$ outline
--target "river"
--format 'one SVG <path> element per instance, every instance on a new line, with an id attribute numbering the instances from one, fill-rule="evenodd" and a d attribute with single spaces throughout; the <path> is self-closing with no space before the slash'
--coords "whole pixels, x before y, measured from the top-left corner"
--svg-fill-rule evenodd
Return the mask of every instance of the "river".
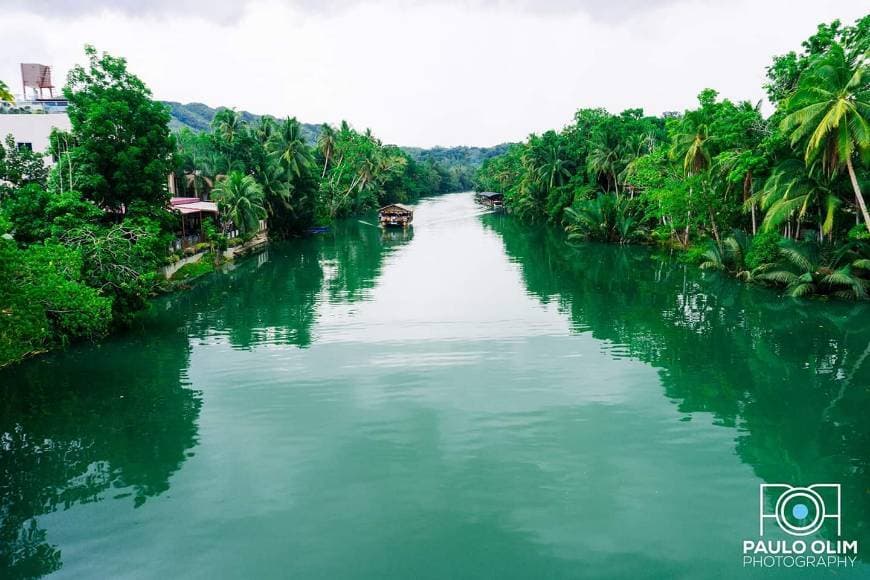
<path id="1" fill-rule="evenodd" d="M 828 577 L 832 569 L 743 568 L 742 541 L 759 537 L 759 484 L 841 483 L 841 537 L 861 542 L 855 567 L 838 570 L 838 578 L 870 575 L 870 425 L 870 310 L 867 305 L 799 302 L 679 263 L 645 248 L 567 244 L 555 228 L 522 225 L 509 216 L 483 213 L 467 192 L 426 199 L 416 206 L 413 230 L 382 233 L 371 218 L 342 222 L 326 234 L 279 245 L 201 281 L 193 289 L 161 298 L 130 332 L 31 360 L 0 374 L 0 577 L 119 578 L 657 578 Z M 838 539 L 833 518 L 805 541 Z M 775 528 L 763 538 L 790 538 Z"/>

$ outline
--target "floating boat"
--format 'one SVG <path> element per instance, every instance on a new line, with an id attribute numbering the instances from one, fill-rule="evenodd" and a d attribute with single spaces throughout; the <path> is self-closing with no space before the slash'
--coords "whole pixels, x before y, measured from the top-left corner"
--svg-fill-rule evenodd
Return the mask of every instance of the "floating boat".
<path id="1" fill-rule="evenodd" d="M 379 209 L 379 222 L 382 227 L 401 227 L 405 228 L 409 226 L 413 220 L 413 210 L 409 207 L 398 203 L 385 206 Z"/>

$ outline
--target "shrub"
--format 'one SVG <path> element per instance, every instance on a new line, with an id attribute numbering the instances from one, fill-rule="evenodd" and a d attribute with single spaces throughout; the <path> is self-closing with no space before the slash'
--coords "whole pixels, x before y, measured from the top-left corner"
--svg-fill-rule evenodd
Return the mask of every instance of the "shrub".
<path id="1" fill-rule="evenodd" d="M 186 264 L 173 274 L 172 280 L 177 281 L 184 281 L 193 279 L 214 271 L 214 266 L 210 254 L 206 254 L 196 262 Z"/>
<path id="2" fill-rule="evenodd" d="M 686 249 L 678 258 L 680 262 L 691 264 L 700 264 L 707 259 L 706 255 L 709 249 L 708 245 L 704 244 L 695 244 Z"/>
<path id="3" fill-rule="evenodd" d="M 25 250 L 18 249 L 13 241 L 0 238 L 0 335 L 0 367 L 28 355 L 58 344 L 65 344 L 76 339 L 100 337 L 106 333 L 112 318 L 112 299 L 101 295 L 97 289 L 89 287 L 84 283 L 82 254 L 77 250 L 52 243 L 34 245 Z"/>
<path id="4" fill-rule="evenodd" d="M 770 264 L 776 262 L 779 255 L 779 245 L 781 237 L 777 231 L 771 230 L 769 231 L 761 231 L 752 238 L 749 249 L 746 256 L 746 266 L 750 269 L 754 269 L 764 264 Z"/>

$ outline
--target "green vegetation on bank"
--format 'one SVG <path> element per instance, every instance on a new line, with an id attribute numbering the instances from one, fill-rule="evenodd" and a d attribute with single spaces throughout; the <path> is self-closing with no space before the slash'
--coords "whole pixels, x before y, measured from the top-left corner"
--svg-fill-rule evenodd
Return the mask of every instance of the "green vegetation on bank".
<path id="1" fill-rule="evenodd" d="M 491 147 L 470 147 L 464 146 L 423 148 L 406 146 L 401 148 L 413 161 L 423 164 L 438 173 L 440 192 L 463 191 L 472 188 L 472 178 L 484 160 L 503 154 L 510 144 L 502 144 Z M 196 133 L 212 131 L 216 117 L 223 114 L 226 108 L 213 108 L 201 103 L 190 103 L 184 104 L 171 101 L 163 101 L 171 113 L 170 129 L 180 132 L 186 130 Z M 321 125 L 299 122 L 299 128 L 305 143 L 313 147 L 318 143 L 321 132 L 326 125 Z M 241 110 L 238 114 L 241 121 L 250 126 L 255 126 L 265 119 L 277 120 L 267 115 L 259 115 Z"/>
<path id="2" fill-rule="evenodd" d="M 180 258 L 169 249 L 180 227 L 179 215 L 169 211 L 168 177 L 174 173 L 179 194 L 211 198 L 221 210 L 221 224 L 203 223 L 207 240 L 194 248 L 221 250 L 257 235 L 261 219 L 268 219 L 270 235 L 286 237 L 304 234 L 311 226 L 390 202 L 412 201 L 422 195 L 443 192 L 454 185 L 445 169 L 433 161 L 417 161 L 401 149 L 383 144 L 368 131 L 360 132 L 343 123 L 338 127 L 321 126 L 315 145 L 306 141 L 306 128 L 296 120 L 261 117 L 253 121 L 230 109 L 217 110 L 207 131 L 171 133 L 169 108 L 153 99 L 149 89 L 127 69 L 126 61 L 86 46 L 87 65 L 72 68 L 65 89 L 72 131 L 52 133 L 50 153 L 57 162 L 48 170 L 41 155 L 17 146 L 10 137 L 0 147 L 0 366 L 75 340 L 98 338 L 128 323 L 159 287 L 158 267 Z M 212 266 L 210 259 L 177 274 L 177 278 L 194 277 Z M 242 239 L 228 239 L 224 233 L 236 229 Z"/>
<path id="3" fill-rule="evenodd" d="M 26 149 L 18 149 L 10 138 L 0 150 L 0 283 L 0 366 L 33 353 L 80 339 L 102 337 L 113 327 L 126 324 L 134 312 L 143 308 L 157 279 L 156 269 L 168 251 L 176 218 L 167 211 L 166 181 L 175 145 L 169 130 L 166 108 L 152 100 L 150 92 L 138 78 L 128 72 L 125 61 L 87 48 L 88 65 L 72 68 L 64 92 L 70 104 L 71 134 L 56 132 L 52 135 L 52 152 L 58 162 L 47 172 L 41 156 Z"/>
<path id="4" fill-rule="evenodd" d="M 530 136 L 526 142 L 512 146 L 504 155 L 484 161 L 475 178 L 475 189 L 504 192 L 508 209 L 524 220 L 545 220 L 566 228 L 570 239 L 618 243 L 657 242 L 687 249 L 686 257 L 704 267 L 725 271 L 747 281 L 778 287 L 793 296 L 828 294 L 866 300 L 870 286 L 870 219 L 862 191 L 867 189 L 870 154 L 870 100 L 868 58 L 870 47 L 870 19 L 870 15 L 847 27 L 838 22 L 819 26 L 817 33 L 803 43 L 803 50 L 776 57 L 767 71 L 766 92 L 777 110 L 765 119 L 758 104 L 720 99 L 712 88 L 702 91 L 696 109 L 654 117 L 632 108 L 616 116 L 603 109 L 582 109 L 566 129 Z"/>

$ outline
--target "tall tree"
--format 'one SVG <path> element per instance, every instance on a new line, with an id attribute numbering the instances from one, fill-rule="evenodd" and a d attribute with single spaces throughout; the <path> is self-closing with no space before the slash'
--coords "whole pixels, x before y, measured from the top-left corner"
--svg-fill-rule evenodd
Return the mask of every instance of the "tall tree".
<path id="1" fill-rule="evenodd" d="M 299 177 L 307 170 L 311 162 L 311 154 L 302 132 L 302 126 L 295 117 L 286 119 L 279 125 L 268 145 L 272 153 L 286 168 L 294 176 Z"/>
<path id="2" fill-rule="evenodd" d="M 336 145 L 336 132 L 334 128 L 328 124 L 324 123 L 321 127 L 317 143 L 320 151 L 324 159 L 324 163 L 321 178 L 322 180 L 325 176 Z"/>
<path id="3" fill-rule="evenodd" d="M 842 46 L 834 42 L 827 53 L 802 74 L 796 91 L 786 104 L 788 113 L 781 123 L 781 130 L 791 134 L 792 145 L 803 145 L 805 162 L 809 165 L 818 159 L 826 171 L 835 173 L 846 167 L 853 188 L 855 197 L 868 231 L 870 233 L 870 216 L 857 179 L 853 159 L 857 157 L 859 161 L 865 159 L 870 151 L 870 90 L 868 86 L 868 67 L 865 54 L 852 61 L 848 60 Z"/>
<path id="4" fill-rule="evenodd" d="M 229 217 L 237 228 L 246 236 L 257 232 L 260 219 L 266 218 L 266 211 L 264 207 L 264 193 L 262 188 L 256 181 L 253 176 L 246 175 L 238 171 L 233 171 L 217 184 L 213 192 L 213 197 L 217 202 L 223 216 Z"/>
<path id="5" fill-rule="evenodd" d="M 174 140 L 169 131 L 169 111 L 163 104 L 152 100 L 150 91 L 140 79 L 128 71 L 126 61 L 104 53 L 100 54 L 90 45 L 84 48 L 90 64 L 86 67 L 77 65 L 70 71 L 64 93 L 69 102 L 68 113 L 77 142 L 69 154 L 76 159 L 74 187 L 103 207 L 119 210 L 139 201 L 153 207 L 163 207 L 168 201 L 167 176 L 171 170 L 171 157 L 174 150 Z"/>

